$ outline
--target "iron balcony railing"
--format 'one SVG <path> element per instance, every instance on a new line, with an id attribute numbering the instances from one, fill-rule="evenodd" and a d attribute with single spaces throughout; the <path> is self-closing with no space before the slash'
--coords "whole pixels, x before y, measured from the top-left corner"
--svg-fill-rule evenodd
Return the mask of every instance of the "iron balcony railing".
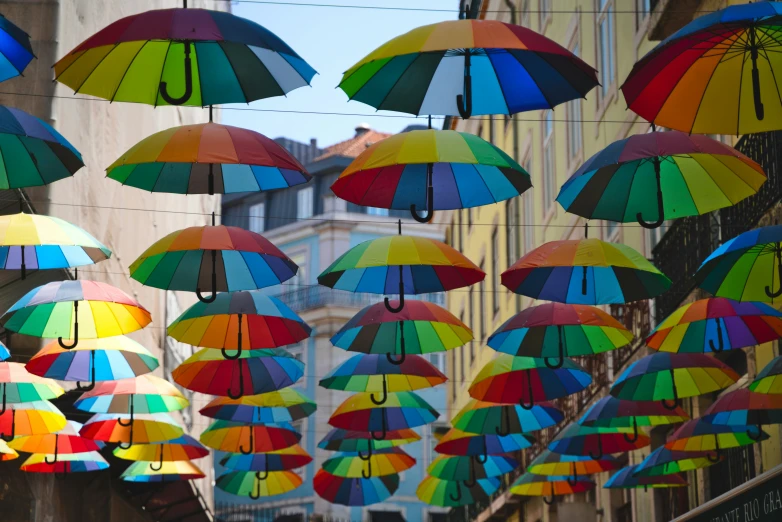
<path id="1" fill-rule="evenodd" d="M 360 308 L 380 302 L 384 299 L 383 295 L 363 293 L 356 293 L 340 290 L 336 290 L 326 287 L 313 285 L 299 288 L 276 295 L 281 300 L 293 310 L 297 312 L 301 311 L 330 306 Z M 444 294 L 439 293 L 435 294 L 422 294 L 414 296 L 406 296 L 406 299 L 415 299 L 428 301 L 441 306 L 445 304 Z"/>

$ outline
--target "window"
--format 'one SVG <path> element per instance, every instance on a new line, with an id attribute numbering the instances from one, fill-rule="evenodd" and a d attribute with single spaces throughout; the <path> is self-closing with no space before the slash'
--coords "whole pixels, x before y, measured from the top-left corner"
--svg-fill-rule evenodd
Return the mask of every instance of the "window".
<path id="1" fill-rule="evenodd" d="M 577 98 L 567 102 L 565 109 L 566 117 L 568 156 L 569 163 L 572 164 L 576 162 L 582 150 L 582 120 L 581 98 Z M 580 55 L 578 42 L 570 49 L 576 57 Z"/>
<path id="2" fill-rule="evenodd" d="M 500 274 L 501 270 L 500 266 L 499 237 L 498 228 L 495 226 L 492 237 L 492 286 L 492 306 L 493 314 L 495 315 L 499 312 L 500 304 L 500 293 L 498 290 L 500 287 Z"/>
<path id="3" fill-rule="evenodd" d="M 550 21 L 552 8 L 551 4 L 553 0 L 540 0 L 539 3 L 540 27 L 540 32 L 543 33 L 545 29 L 545 25 Z"/>
<path id="4" fill-rule="evenodd" d="M 510 267 L 517 261 L 520 256 L 519 247 L 519 234 L 521 229 L 518 225 L 519 216 L 518 211 L 519 198 L 512 198 L 506 201 L 506 214 L 507 218 L 506 237 L 506 267 Z"/>
<path id="5" fill-rule="evenodd" d="M 615 72 L 614 22 L 613 4 L 615 0 L 597 0 L 598 4 L 598 11 L 596 15 L 597 30 L 598 36 L 598 58 L 597 63 L 600 76 L 601 90 L 601 96 L 604 98 L 609 94 L 614 84 Z"/>
<path id="6" fill-rule="evenodd" d="M 373 207 L 367 207 L 366 213 L 369 215 L 378 216 L 387 216 L 389 215 L 389 211 L 388 209 Z"/>
<path id="7" fill-rule="evenodd" d="M 313 216 L 313 187 L 308 187 L 297 190 L 297 219 L 306 219 Z"/>
<path id="8" fill-rule="evenodd" d="M 611 240 L 614 235 L 618 232 L 619 228 L 619 223 L 612 221 L 605 221 L 605 228 L 604 226 L 605 234 L 605 240 Z"/>
<path id="9" fill-rule="evenodd" d="M 642 25 L 649 15 L 651 11 L 651 0 L 636 0 L 636 30 L 640 29 Z"/>
<path id="10" fill-rule="evenodd" d="M 256 233 L 262 233 L 265 229 L 265 203 L 259 203 L 251 204 L 249 208 L 249 230 Z"/>
<path id="11" fill-rule="evenodd" d="M 445 363 L 445 354 L 442 352 L 434 352 L 426 355 L 425 354 L 425 358 L 434 366 L 440 371 L 444 373 L 446 372 Z"/>
<path id="12" fill-rule="evenodd" d="M 551 205 L 554 199 L 556 186 L 555 177 L 555 155 L 554 130 L 553 111 L 549 110 L 546 115 L 544 123 L 544 129 L 543 154 L 544 158 L 543 171 L 543 197 L 544 203 L 546 210 Z"/>
<path id="13" fill-rule="evenodd" d="M 290 285 L 290 289 L 296 289 L 307 285 L 307 257 L 305 252 L 301 252 L 294 254 L 288 254 L 289 259 L 295 263 L 298 267 L 296 275 L 283 283 L 286 285 Z"/>

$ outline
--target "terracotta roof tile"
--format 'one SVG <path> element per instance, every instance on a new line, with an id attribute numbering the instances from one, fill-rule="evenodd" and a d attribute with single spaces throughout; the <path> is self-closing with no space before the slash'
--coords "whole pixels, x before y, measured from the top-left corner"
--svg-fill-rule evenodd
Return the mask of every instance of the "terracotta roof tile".
<path id="1" fill-rule="evenodd" d="M 334 156 L 341 156 L 355 158 L 368 147 L 392 135 L 393 134 L 378 132 L 370 129 L 356 135 L 352 138 L 327 147 L 321 155 L 316 157 L 313 161 L 319 161 Z"/>

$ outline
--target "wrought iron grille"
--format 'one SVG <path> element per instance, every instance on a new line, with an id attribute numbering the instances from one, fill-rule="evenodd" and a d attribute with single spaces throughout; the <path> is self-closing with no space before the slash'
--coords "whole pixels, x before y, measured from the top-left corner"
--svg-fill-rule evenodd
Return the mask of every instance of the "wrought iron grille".
<path id="1" fill-rule="evenodd" d="M 754 446 L 745 446 L 743 447 L 723 450 L 724 460 L 708 468 L 709 472 L 709 490 L 711 499 L 715 498 L 731 490 L 756 476 Z"/>

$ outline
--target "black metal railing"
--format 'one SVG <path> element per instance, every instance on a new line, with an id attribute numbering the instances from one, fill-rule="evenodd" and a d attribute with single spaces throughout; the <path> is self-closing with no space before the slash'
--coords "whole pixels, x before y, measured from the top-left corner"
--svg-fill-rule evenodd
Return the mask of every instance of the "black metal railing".
<path id="1" fill-rule="evenodd" d="M 215 505 L 215 522 L 305 522 L 308 520 L 304 514 L 288 512 L 287 508 L 265 508 L 261 505 L 245 504 L 237 504 L 219 503 Z M 348 520 L 340 520 L 334 519 L 334 522 L 351 522 Z"/>
<path id="2" fill-rule="evenodd" d="M 319 286 L 307 286 L 284 292 L 276 296 L 293 310 L 298 311 L 328 306 L 350 307 L 361 308 L 382 301 L 385 296 L 376 294 L 356 293 Z M 445 301 L 444 294 L 421 294 L 414 297 L 415 299 L 428 301 L 443 306 Z"/>

